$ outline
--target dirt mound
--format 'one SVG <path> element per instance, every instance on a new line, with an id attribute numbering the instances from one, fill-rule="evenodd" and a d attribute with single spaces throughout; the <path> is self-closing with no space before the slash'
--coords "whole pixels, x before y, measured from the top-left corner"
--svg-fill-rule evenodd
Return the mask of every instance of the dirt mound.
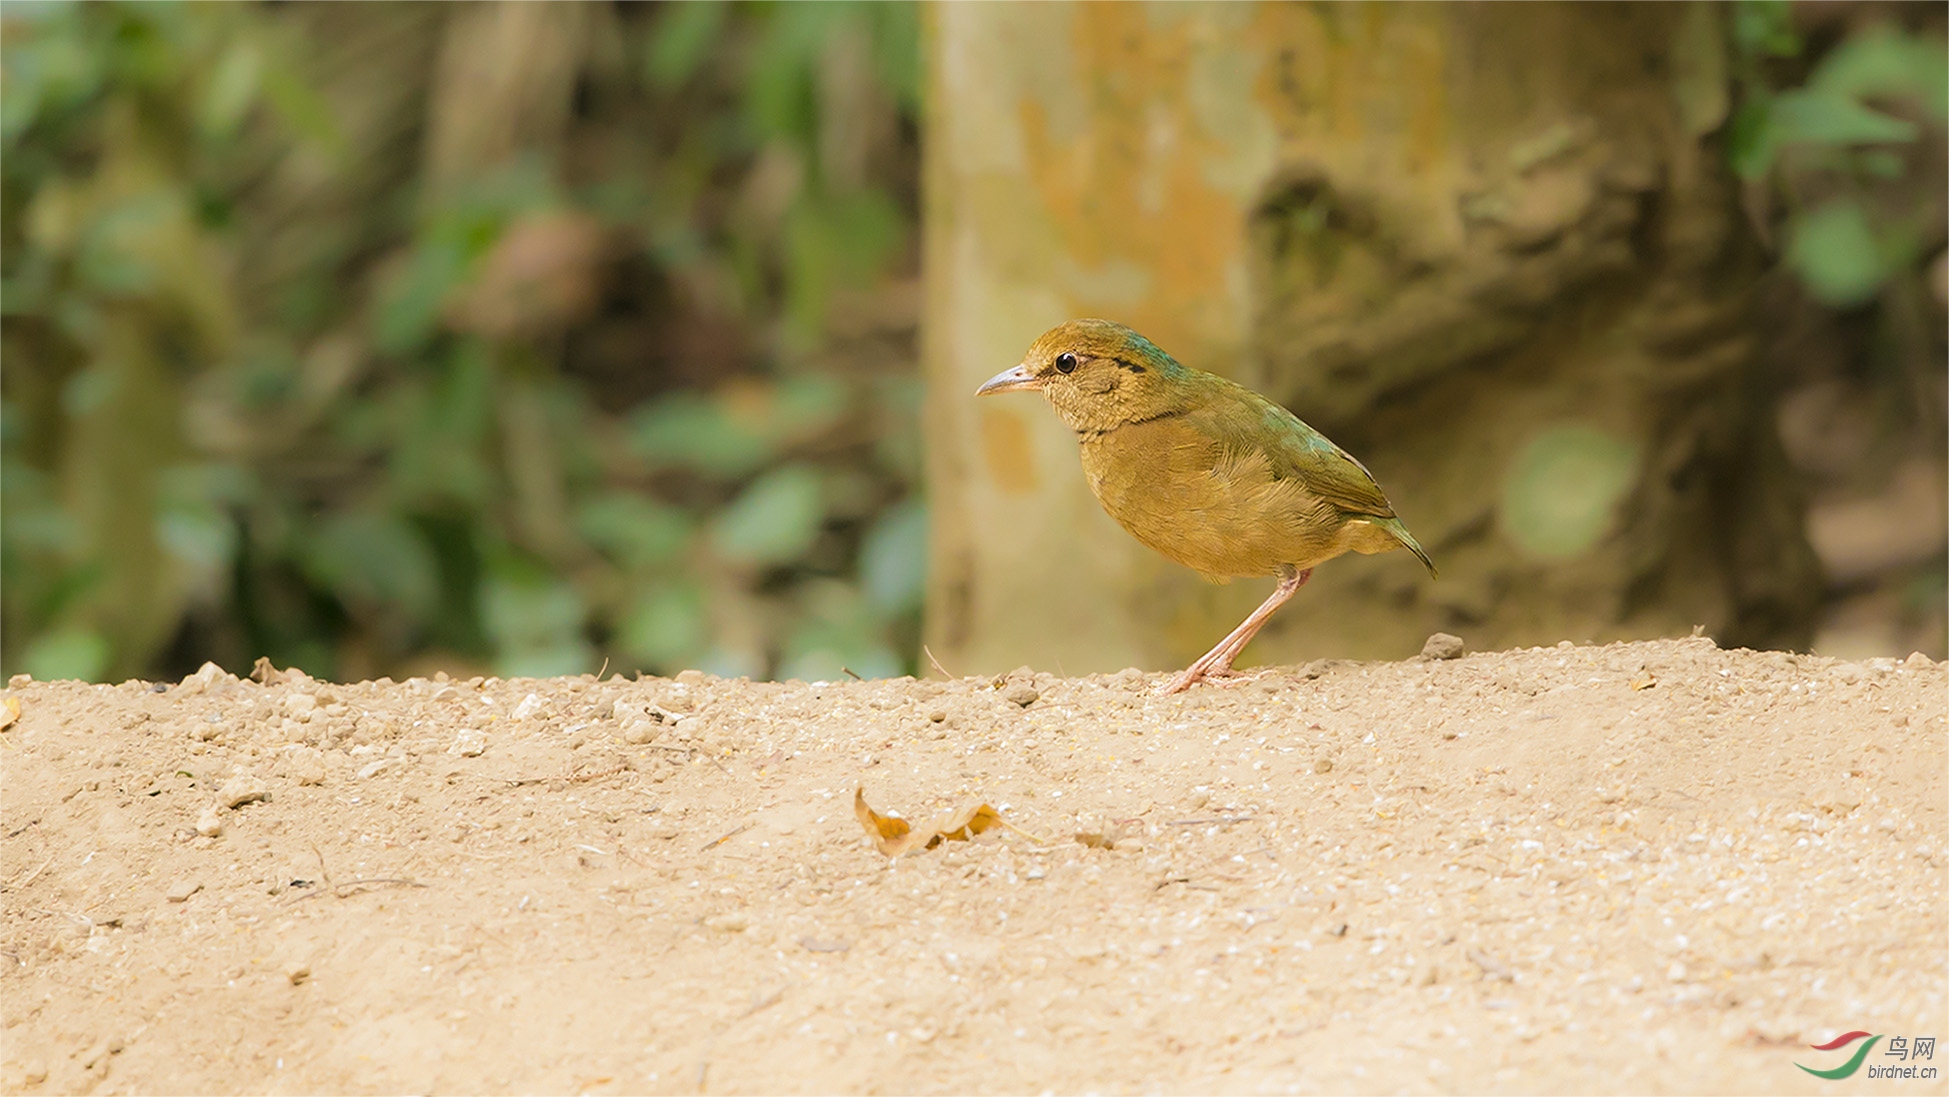
<path id="1" fill-rule="evenodd" d="M 171 687 L 15 683 L 20 719 L 0 734 L 2 1087 L 11 1092 L 925 1092 L 1377 1090 L 1819 1091 L 1795 1063 L 1829 1069 L 1847 1057 L 1806 1047 L 1852 1029 L 1914 1038 L 1947 1035 L 1942 975 L 1946 668 L 1923 659 L 1845 663 L 1684 641 L 1525 650 L 1391 664 L 1320 663 L 1165 699 L 1148 694 L 1159 676 L 763 684 L 719 679 L 320 683 L 297 676 L 270 686 L 210 673 Z M 853 812 L 859 785 L 875 808 L 920 820 L 983 801 L 1043 844 L 1003 827 L 891 861 L 873 850 Z"/>

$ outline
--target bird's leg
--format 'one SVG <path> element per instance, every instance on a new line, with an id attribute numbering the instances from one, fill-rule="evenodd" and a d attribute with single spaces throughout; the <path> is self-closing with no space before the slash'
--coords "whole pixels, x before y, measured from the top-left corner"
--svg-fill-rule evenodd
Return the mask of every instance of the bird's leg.
<path id="1" fill-rule="evenodd" d="M 1161 690 L 1161 694 L 1179 693 L 1203 678 L 1230 676 L 1232 663 L 1275 611 L 1292 597 L 1309 578 L 1312 569 L 1298 570 L 1287 568 L 1282 574 L 1280 583 L 1264 602 L 1226 637 Z"/>
<path id="2" fill-rule="evenodd" d="M 1311 568 L 1295 573 L 1288 571 L 1268 599 L 1205 657 L 1213 662 L 1205 668 L 1204 677 L 1208 679 L 1238 676 L 1231 668 L 1233 662 L 1277 609 L 1308 581 Z"/>

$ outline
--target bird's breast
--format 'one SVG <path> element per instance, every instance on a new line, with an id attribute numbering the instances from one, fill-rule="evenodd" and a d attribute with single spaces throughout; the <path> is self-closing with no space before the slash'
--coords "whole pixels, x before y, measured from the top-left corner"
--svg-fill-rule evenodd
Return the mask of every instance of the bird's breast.
<path id="1" fill-rule="evenodd" d="M 1306 567 L 1332 556 L 1344 518 L 1296 480 L 1275 478 L 1264 453 L 1224 445 L 1179 419 L 1161 419 L 1081 436 L 1082 462 L 1088 484 L 1106 511 L 1138 541 L 1210 578 L 1274 574 L 1282 565 Z"/>

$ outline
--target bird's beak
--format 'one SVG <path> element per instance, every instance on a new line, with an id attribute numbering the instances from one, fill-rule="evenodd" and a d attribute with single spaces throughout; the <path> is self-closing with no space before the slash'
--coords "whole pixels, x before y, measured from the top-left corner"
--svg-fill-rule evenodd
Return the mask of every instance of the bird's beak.
<path id="1" fill-rule="evenodd" d="M 1041 383 L 1030 371 L 1026 365 L 1018 365 L 987 380 L 976 391 L 975 395 L 980 396 L 1022 390 L 1036 390 L 1042 387 Z"/>

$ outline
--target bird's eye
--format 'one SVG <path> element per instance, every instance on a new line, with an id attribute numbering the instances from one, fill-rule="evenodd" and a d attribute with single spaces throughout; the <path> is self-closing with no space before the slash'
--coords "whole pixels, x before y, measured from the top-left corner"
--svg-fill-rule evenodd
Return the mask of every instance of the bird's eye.
<path id="1" fill-rule="evenodd" d="M 1058 372 L 1065 374 L 1072 373 L 1077 367 L 1078 361 L 1075 354 L 1068 352 L 1064 352 L 1055 359 L 1055 367 Z"/>

